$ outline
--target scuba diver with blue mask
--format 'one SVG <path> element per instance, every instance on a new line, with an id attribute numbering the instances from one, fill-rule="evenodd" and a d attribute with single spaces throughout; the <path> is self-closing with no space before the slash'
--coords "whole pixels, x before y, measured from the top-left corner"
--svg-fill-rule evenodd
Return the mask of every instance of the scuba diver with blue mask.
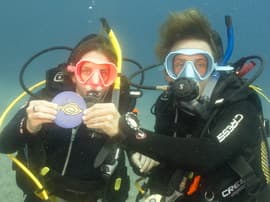
<path id="1" fill-rule="evenodd" d="M 138 174 L 149 177 L 141 187 L 137 182 L 140 194 L 137 199 L 145 201 L 188 202 L 268 202 L 270 197 L 269 186 L 270 178 L 268 149 L 266 148 L 265 123 L 261 103 L 257 93 L 248 86 L 253 79 L 247 81 L 239 76 L 235 67 L 226 65 L 230 53 L 223 54 L 223 49 L 220 37 L 212 28 L 206 17 L 197 10 L 191 9 L 178 13 L 172 13 L 161 28 L 160 39 L 157 49 L 157 54 L 165 66 L 164 76 L 169 85 L 165 91 L 160 95 L 151 109 L 156 118 L 154 132 L 141 128 L 137 116 L 132 113 L 126 113 L 120 117 L 118 132 L 111 136 L 119 139 L 122 145 L 135 152 L 131 159 Z M 243 62 L 237 61 L 237 65 Z"/>
<path id="2" fill-rule="evenodd" d="M 25 202 L 39 202 L 43 201 L 58 202 L 81 202 L 86 201 L 123 202 L 127 200 L 129 188 L 129 179 L 125 162 L 124 151 L 115 144 L 111 146 L 109 155 L 96 167 L 95 162 L 99 153 L 108 138 L 103 134 L 113 132 L 111 125 L 118 124 L 117 117 L 122 113 L 133 110 L 135 100 L 129 96 L 129 86 L 124 76 L 119 74 L 118 69 L 120 58 L 109 36 L 102 34 L 90 34 L 84 38 L 73 48 L 67 61 L 55 68 L 48 70 L 46 76 L 46 86 L 37 93 L 27 92 L 33 96 L 26 106 L 22 107 L 1 132 L 0 139 L 0 152 L 8 154 L 17 152 L 17 159 L 32 171 L 44 186 L 38 189 L 34 184 L 14 162 L 13 167 L 16 172 L 16 179 L 18 186 L 23 190 Z M 114 92 L 114 84 L 119 76 L 121 80 L 119 94 L 119 110 L 112 102 L 112 96 Z M 99 111 L 99 121 L 91 122 L 91 116 L 94 116 L 93 109 Z M 40 197 L 40 193 L 46 190 L 49 196 Z M 113 115 L 110 111 L 118 111 Z"/>

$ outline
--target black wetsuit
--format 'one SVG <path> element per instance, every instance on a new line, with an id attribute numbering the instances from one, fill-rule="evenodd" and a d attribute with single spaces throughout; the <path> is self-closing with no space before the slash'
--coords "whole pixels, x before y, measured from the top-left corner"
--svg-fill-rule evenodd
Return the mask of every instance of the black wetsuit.
<path id="1" fill-rule="evenodd" d="M 156 133 L 144 130 L 147 136 L 143 139 L 131 135 L 127 137 L 123 143 L 131 149 L 142 153 L 155 159 L 160 162 L 160 166 L 153 169 L 151 173 L 148 185 L 152 193 L 158 193 L 162 195 L 168 196 L 178 189 L 181 181 L 188 171 L 193 171 L 195 175 L 200 175 L 201 178 L 198 189 L 194 194 L 188 196 L 185 189 L 185 194 L 176 201 L 191 202 L 205 202 L 207 197 L 210 201 L 229 202 L 256 202 L 251 193 L 256 193 L 266 188 L 266 182 L 261 167 L 261 157 L 260 150 L 261 138 L 260 134 L 261 126 L 261 107 L 256 95 L 250 90 L 245 90 L 234 96 L 232 102 L 212 110 L 216 111 L 210 122 L 199 117 L 184 112 L 180 109 L 173 108 L 170 98 L 162 94 L 158 99 L 156 109 L 156 123 L 155 127 Z M 257 179 L 247 190 L 244 186 L 249 186 L 244 183 L 236 172 L 231 166 L 234 159 L 237 163 L 240 156 L 252 169 Z M 231 83 L 217 96 L 228 96 L 239 88 L 239 84 Z M 270 198 L 257 201 L 267 202 Z M 175 121 L 176 110 L 179 118 Z M 203 130 L 207 132 L 202 136 Z M 219 83 L 216 88 L 221 84 Z"/>
<path id="2" fill-rule="evenodd" d="M 113 202 L 126 201 L 129 189 L 129 178 L 127 175 L 127 170 L 125 164 L 125 159 L 123 151 L 121 150 L 117 166 L 111 177 L 103 176 L 104 172 L 101 171 L 100 167 L 94 168 L 94 161 L 105 141 L 105 136 L 97 133 L 86 128 L 83 124 L 79 126 L 73 142 L 69 160 L 65 172 L 64 177 L 61 177 L 71 142 L 71 137 L 72 129 L 65 129 L 58 127 L 54 124 L 44 124 L 41 130 L 35 135 L 28 133 L 24 126 L 22 127 L 24 130 L 22 135 L 20 129 L 21 120 L 26 117 L 26 112 L 24 107 L 11 120 L 3 130 L 0 136 L 0 153 L 11 153 L 18 152 L 17 157 L 29 167 L 34 173 L 38 173 L 41 167 L 46 166 L 50 168 L 49 176 L 44 179 L 40 177 L 41 181 L 45 183 L 46 189 L 50 191 L 52 195 L 56 195 L 69 201 L 95 201 L 99 198 L 106 199 L 103 201 Z M 32 184 L 21 170 L 14 165 L 16 171 L 17 183 L 20 188 L 28 195 L 25 201 L 33 202 L 38 200 L 33 194 L 34 190 Z M 51 88 L 46 88 L 40 94 L 50 100 L 51 96 L 56 94 L 59 89 L 53 92 Z M 119 186 L 121 183 L 120 189 L 115 190 L 115 185 L 117 178 Z M 108 158 L 113 158 L 113 155 Z M 122 110 L 128 110 L 126 108 Z"/>

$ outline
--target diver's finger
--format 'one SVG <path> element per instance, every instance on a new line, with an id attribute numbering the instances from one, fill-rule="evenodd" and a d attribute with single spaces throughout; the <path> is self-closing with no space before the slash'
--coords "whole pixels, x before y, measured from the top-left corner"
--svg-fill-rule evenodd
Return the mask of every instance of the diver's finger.
<path id="1" fill-rule="evenodd" d="M 99 129 L 105 133 L 103 134 L 105 134 L 112 137 L 118 134 L 119 132 L 119 126 L 118 121 L 120 116 L 116 116 L 116 117 L 110 114 L 107 114 L 109 115 L 98 117 L 96 117 L 92 119 L 87 119 L 83 117 L 83 121 L 85 125 L 89 128 L 95 129 Z"/>
<path id="2" fill-rule="evenodd" d="M 114 117 L 112 114 L 109 114 L 105 115 L 93 117 L 91 118 L 92 117 L 83 116 L 83 118 L 82 118 L 84 122 L 87 126 L 94 126 L 92 127 L 103 125 L 107 125 L 105 124 L 109 125 L 113 123 L 115 118 Z"/>
<path id="3" fill-rule="evenodd" d="M 153 159 L 151 159 L 147 157 L 143 165 L 142 166 L 140 171 L 143 173 L 147 172 L 152 168 L 150 168 L 152 160 Z"/>
<path id="4" fill-rule="evenodd" d="M 36 102 L 31 102 L 27 108 L 26 109 L 26 110 L 28 114 L 33 113 L 41 112 L 50 114 L 55 115 L 57 114 L 57 106 L 56 104 L 45 101 L 40 101 Z"/>
<path id="5" fill-rule="evenodd" d="M 133 155 L 132 153 L 131 159 L 134 164 L 139 168 L 141 167 L 140 158 L 141 160 L 141 154 L 137 152 L 136 151 Z"/>
<path id="6" fill-rule="evenodd" d="M 96 104 L 89 108 L 84 111 L 84 115 L 88 117 L 88 118 L 92 118 L 98 116 L 103 116 L 109 114 L 117 114 L 118 112 L 118 111 L 114 104 L 110 103 L 105 103 L 101 104 Z"/>
<path id="7" fill-rule="evenodd" d="M 29 102 L 29 106 L 33 106 L 37 105 L 37 106 L 41 105 L 42 106 L 46 106 L 50 108 L 57 108 L 57 104 L 51 102 L 46 100 L 33 100 Z"/>
<path id="8" fill-rule="evenodd" d="M 145 164 L 146 164 L 148 159 L 147 158 L 145 155 L 141 155 L 140 164 L 141 164 L 141 168 L 143 168 Z"/>

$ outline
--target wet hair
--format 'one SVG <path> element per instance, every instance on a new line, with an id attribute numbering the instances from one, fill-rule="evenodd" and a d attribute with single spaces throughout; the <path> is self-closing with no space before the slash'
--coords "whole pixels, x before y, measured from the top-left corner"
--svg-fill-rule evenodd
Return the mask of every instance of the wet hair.
<path id="1" fill-rule="evenodd" d="M 157 45 L 156 49 L 156 53 L 161 62 L 163 61 L 168 53 L 169 53 L 173 45 L 177 42 L 184 40 L 191 39 L 195 39 L 204 41 L 210 45 L 214 57 L 217 62 L 223 55 L 223 50 L 222 41 L 219 35 L 216 31 L 212 29 L 208 19 L 197 10 L 195 9 L 189 9 L 182 12 L 171 13 L 167 19 L 162 25 L 160 29 L 160 40 Z"/>
<path id="2" fill-rule="evenodd" d="M 117 60 L 117 57 L 110 42 L 105 36 L 101 35 L 94 34 L 90 34 L 83 38 L 73 49 L 68 59 L 67 64 L 70 64 L 75 65 L 82 57 L 84 55 L 88 52 L 93 51 L 97 51 L 103 53 L 112 63 L 116 64 Z"/>

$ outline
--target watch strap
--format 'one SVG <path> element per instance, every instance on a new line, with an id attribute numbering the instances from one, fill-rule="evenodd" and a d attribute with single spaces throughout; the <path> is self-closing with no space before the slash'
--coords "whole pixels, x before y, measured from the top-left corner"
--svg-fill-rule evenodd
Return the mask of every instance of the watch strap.
<path id="1" fill-rule="evenodd" d="M 126 113 L 120 117 L 119 122 L 119 124 L 120 134 L 125 137 L 129 135 L 134 135 L 138 132 L 139 128 L 139 124 L 136 125 L 138 126 L 133 126 L 132 123 L 131 125 L 128 119 L 130 118 L 134 119 L 133 121 L 139 122 L 137 117 L 136 114 L 135 114 L 131 112 L 128 112 Z"/>

